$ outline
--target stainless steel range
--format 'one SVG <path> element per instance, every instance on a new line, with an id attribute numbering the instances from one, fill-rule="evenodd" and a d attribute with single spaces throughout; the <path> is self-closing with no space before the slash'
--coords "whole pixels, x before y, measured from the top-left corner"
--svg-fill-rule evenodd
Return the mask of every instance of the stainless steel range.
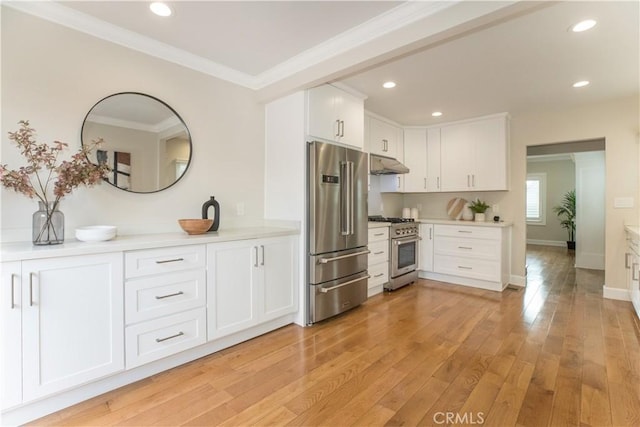
<path id="1" fill-rule="evenodd" d="M 369 217 L 369 221 L 384 222 L 390 222 L 390 245 L 389 282 L 383 287 L 387 290 L 394 290 L 411 283 L 418 279 L 417 267 L 418 265 L 418 250 L 420 238 L 418 224 L 413 219 L 399 218 L 390 218 L 379 216 Z"/>

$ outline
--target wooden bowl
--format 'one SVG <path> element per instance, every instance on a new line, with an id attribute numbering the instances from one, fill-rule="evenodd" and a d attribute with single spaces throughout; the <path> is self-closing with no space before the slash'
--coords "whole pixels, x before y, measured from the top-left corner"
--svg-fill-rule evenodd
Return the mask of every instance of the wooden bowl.
<path id="1" fill-rule="evenodd" d="M 213 219 L 179 219 L 178 222 L 182 229 L 190 235 L 203 234 L 207 232 L 213 223 Z"/>

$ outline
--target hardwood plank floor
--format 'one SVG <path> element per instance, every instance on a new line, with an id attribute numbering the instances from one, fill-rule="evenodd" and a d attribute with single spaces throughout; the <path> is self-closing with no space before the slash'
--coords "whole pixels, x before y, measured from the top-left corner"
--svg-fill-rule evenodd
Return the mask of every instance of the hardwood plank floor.
<path id="1" fill-rule="evenodd" d="M 307 329 L 292 325 L 174 369 L 105 394 L 34 422 L 33 425 L 139 425 L 229 425 L 356 426 L 387 425 L 588 426 L 640 426 L 640 327 L 630 303 L 602 299 L 603 272 L 573 268 L 575 258 L 563 248 L 529 246 L 527 287 L 498 293 L 424 280 L 393 292 L 375 296 L 360 308 Z"/>

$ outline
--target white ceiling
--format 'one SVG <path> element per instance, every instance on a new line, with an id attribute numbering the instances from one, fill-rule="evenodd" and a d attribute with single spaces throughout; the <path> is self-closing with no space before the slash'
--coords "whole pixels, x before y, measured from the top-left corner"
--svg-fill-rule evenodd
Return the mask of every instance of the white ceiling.
<path id="1" fill-rule="evenodd" d="M 285 93 L 325 81 L 340 81 L 368 96 L 365 103 L 367 109 L 404 125 L 424 125 L 500 112 L 516 113 L 529 110 L 558 109 L 639 93 L 640 11 L 638 1 L 534 2 L 505 1 L 489 2 L 467 0 L 438 2 L 326 1 L 173 1 L 174 16 L 164 19 L 152 15 L 143 1 L 7 2 L 3 4 L 198 70 L 257 90 L 276 87 L 268 96 Z M 592 30 L 579 34 L 567 32 L 569 26 L 584 18 L 595 18 L 599 24 Z M 579 90 L 573 89 L 570 84 L 581 79 L 591 80 L 592 85 Z M 390 78 L 399 84 L 392 90 L 383 90 L 381 84 Z M 433 110 L 441 110 L 444 114 L 439 120 L 430 117 Z"/>

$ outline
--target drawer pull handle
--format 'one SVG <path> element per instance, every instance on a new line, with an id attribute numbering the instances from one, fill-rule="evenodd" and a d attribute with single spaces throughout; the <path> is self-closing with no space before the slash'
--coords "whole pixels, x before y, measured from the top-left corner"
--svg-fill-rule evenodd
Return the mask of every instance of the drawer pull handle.
<path id="1" fill-rule="evenodd" d="M 380 251 L 378 252 L 374 252 L 374 255 L 379 255 L 384 253 L 384 251 Z"/>
<path id="2" fill-rule="evenodd" d="M 183 332 L 180 332 L 176 334 L 168 337 L 162 338 L 156 338 L 156 342 L 158 343 L 162 342 L 175 338 L 185 335 L 184 334 Z"/>
<path id="3" fill-rule="evenodd" d="M 631 254 L 629 253 L 625 253 L 625 269 L 630 269 L 631 267 L 629 263 L 629 261 Z"/>
<path id="4" fill-rule="evenodd" d="M 157 265 L 158 264 L 162 264 L 175 262 L 179 262 L 184 261 L 184 258 L 174 258 L 176 259 L 163 260 L 155 261 Z"/>
<path id="5" fill-rule="evenodd" d="M 458 230 L 458 233 L 466 233 L 470 234 L 474 232 L 467 230 Z"/>
<path id="6" fill-rule="evenodd" d="M 385 233 L 376 233 L 373 235 L 377 237 L 378 236 L 384 236 Z"/>
<path id="7" fill-rule="evenodd" d="M 176 296 L 182 295 L 185 293 L 182 291 L 180 291 L 176 293 L 159 296 L 155 296 L 155 299 L 159 300 Z"/>
<path id="8" fill-rule="evenodd" d="M 460 266 L 457 267 L 460 269 L 472 270 L 472 267 Z"/>
<path id="9" fill-rule="evenodd" d="M 377 278 L 377 277 L 381 277 L 385 274 L 384 273 L 380 273 L 376 275 L 373 276 Z"/>
<path id="10" fill-rule="evenodd" d="M 359 281 L 371 278 L 371 277 L 372 276 L 369 275 L 343 283 L 342 284 L 327 288 L 323 288 L 319 289 L 320 292 L 325 293 L 329 292 L 334 290 L 351 284 Z"/>
<path id="11" fill-rule="evenodd" d="M 15 292 L 14 287 L 15 289 L 15 280 L 17 276 L 16 274 L 11 274 L 11 303 L 10 308 L 13 309 L 15 308 L 15 301 L 14 303 Z"/>
<path id="12" fill-rule="evenodd" d="M 639 279 L 636 273 L 640 272 L 639 267 L 638 269 L 639 265 L 640 264 L 634 263 L 632 265 L 632 281 L 636 281 L 639 280 Z"/>
<path id="13" fill-rule="evenodd" d="M 33 296 L 33 280 L 34 274 L 35 273 L 31 272 L 29 274 L 29 305 L 32 306 L 34 305 Z"/>
<path id="14" fill-rule="evenodd" d="M 470 250 L 474 249 L 472 247 L 458 246 L 459 249 L 463 249 Z"/>

